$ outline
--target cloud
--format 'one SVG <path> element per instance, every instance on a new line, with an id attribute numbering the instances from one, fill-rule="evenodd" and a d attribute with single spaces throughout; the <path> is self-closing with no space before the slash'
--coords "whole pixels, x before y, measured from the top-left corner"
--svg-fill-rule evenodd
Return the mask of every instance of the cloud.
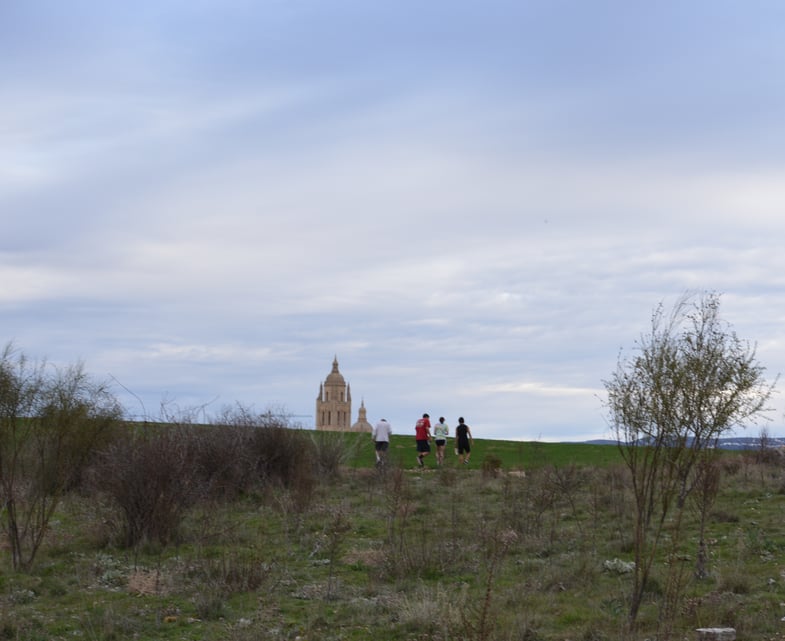
<path id="1" fill-rule="evenodd" d="M 274 3 L 138 3 L 132 8 L 78 4 L 41 13 L 17 2 L 0 22 L 0 71 L 0 210 L 10 213 L 0 240 L 0 314 L 6 331 L 27 350 L 63 362 L 82 359 L 99 374 L 110 373 L 150 410 L 165 395 L 181 404 L 239 402 L 287 406 L 307 424 L 319 384 L 337 353 L 345 375 L 374 417 L 380 411 L 403 429 L 427 407 L 452 418 L 464 413 L 479 436 L 560 438 L 603 434 L 601 382 L 648 324 L 652 308 L 691 289 L 720 290 L 729 321 L 759 346 L 759 357 L 776 373 L 782 361 L 783 224 L 782 92 L 769 73 L 782 58 L 780 20 L 772 7 L 723 8 L 669 4 L 620 10 L 614 2 L 575 8 L 569 19 L 554 4 L 493 2 L 489 5 L 385 5 Z"/>
<path id="2" fill-rule="evenodd" d="M 602 389 L 580 388 L 576 387 L 554 386 L 550 384 L 541 382 L 518 382 L 484 386 L 478 391 L 481 393 L 491 393 L 518 394 L 547 397 L 557 397 L 561 398 L 570 397 L 583 397 L 590 396 L 595 397 L 602 393 Z"/>

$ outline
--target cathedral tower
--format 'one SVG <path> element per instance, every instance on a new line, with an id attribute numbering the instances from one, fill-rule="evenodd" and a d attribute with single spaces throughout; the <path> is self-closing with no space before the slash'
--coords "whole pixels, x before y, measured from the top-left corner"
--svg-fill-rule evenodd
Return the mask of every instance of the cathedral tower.
<path id="1" fill-rule="evenodd" d="M 334 359 L 331 372 L 320 386 L 316 402 L 315 425 L 317 430 L 329 430 L 346 431 L 350 430 L 351 410 L 351 395 L 350 388 L 338 368 L 337 355 Z"/>

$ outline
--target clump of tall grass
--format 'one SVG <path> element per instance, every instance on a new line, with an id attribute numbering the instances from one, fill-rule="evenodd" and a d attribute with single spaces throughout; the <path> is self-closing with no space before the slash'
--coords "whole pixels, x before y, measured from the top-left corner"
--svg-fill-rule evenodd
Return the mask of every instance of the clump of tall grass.
<path id="1" fill-rule="evenodd" d="M 404 630 L 410 630 L 421 635 L 429 635 L 428 638 L 465 638 L 467 632 L 464 613 L 467 603 L 467 592 L 464 586 L 457 586 L 451 590 L 440 583 L 431 587 L 421 582 L 412 589 L 402 594 L 392 606 L 398 623 Z"/>
<path id="2" fill-rule="evenodd" d="M 494 454 L 487 454 L 484 458 L 481 465 L 482 476 L 485 478 L 495 478 L 499 476 L 502 470 L 502 461 L 500 457 Z"/>

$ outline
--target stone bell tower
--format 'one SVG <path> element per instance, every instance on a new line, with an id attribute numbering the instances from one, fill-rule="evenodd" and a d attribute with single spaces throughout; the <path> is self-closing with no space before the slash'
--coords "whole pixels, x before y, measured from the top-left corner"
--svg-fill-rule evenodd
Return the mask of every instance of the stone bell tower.
<path id="1" fill-rule="evenodd" d="M 316 430 L 326 430 L 349 431 L 351 416 L 351 396 L 350 387 L 339 370 L 336 355 L 332 365 L 332 371 L 320 385 L 319 394 L 316 400 L 315 424 Z"/>

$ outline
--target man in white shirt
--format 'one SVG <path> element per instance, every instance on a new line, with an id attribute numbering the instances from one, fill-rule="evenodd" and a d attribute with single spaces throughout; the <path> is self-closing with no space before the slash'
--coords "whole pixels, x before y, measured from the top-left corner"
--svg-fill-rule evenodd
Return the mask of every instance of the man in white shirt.
<path id="1" fill-rule="evenodd" d="M 386 458 L 389 445 L 390 437 L 392 433 L 391 425 L 386 419 L 382 418 L 377 423 L 374 428 L 372 436 L 375 446 L 376 462 L 377 466 L 381 465 Z"/>

